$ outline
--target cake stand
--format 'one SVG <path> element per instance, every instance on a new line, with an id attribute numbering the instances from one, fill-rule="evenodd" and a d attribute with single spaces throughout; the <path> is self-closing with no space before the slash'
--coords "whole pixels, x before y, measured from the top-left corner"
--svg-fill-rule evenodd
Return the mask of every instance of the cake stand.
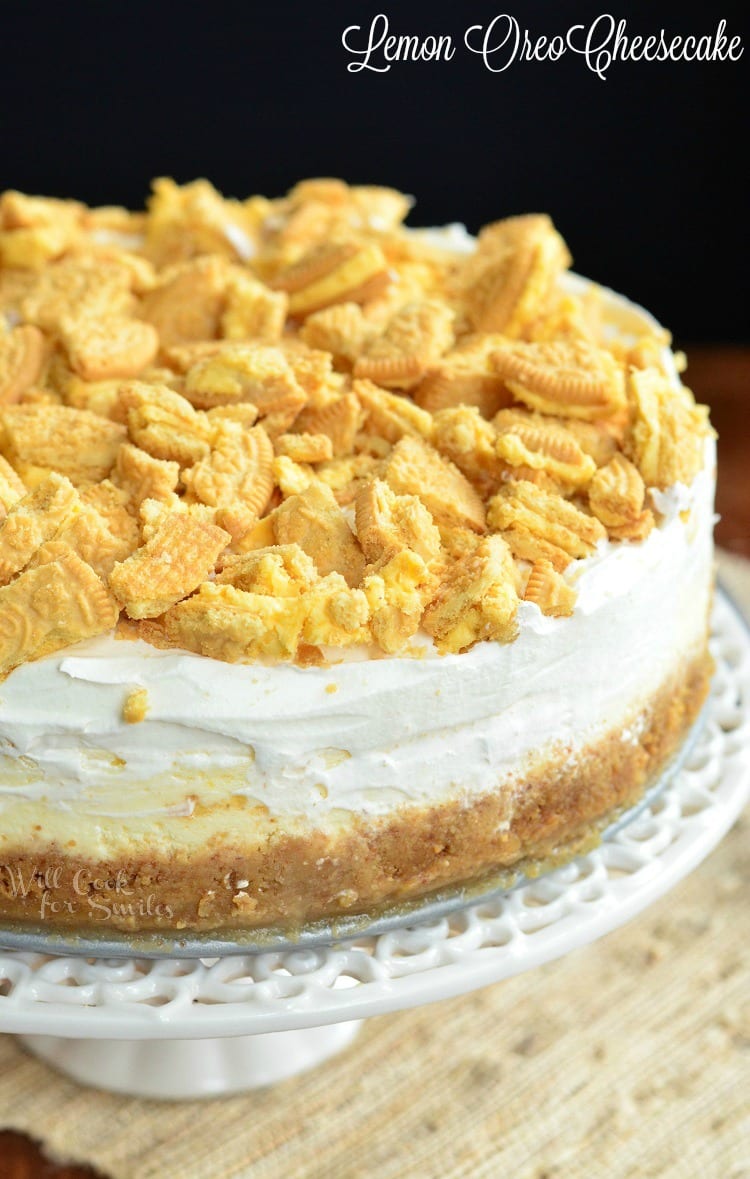
<path id="1" fill-rule="evenodd" d="M 610 932 L 652 903 L 695 867 L 723 837 L 750 796 L 750 635 L 739 613 L 721 592 L 714 609 L 711 645 L 717 669 L 702 723 L 678 770 L 630 821 L 611 830 L 598 848 L 537 879 L 441 913 L 434 907 L 413 913 L 380 932 L 368 932 L 331 942 L 208 957 L 90 957 L 49 952 L 49 945 L 0 951 L 0 1031 L 17 1033 L 28 1049 L 78 1081 L 118 1092 L 156 1098 L 190 1098 L 231 1093 L 275 1082 L 310 1068 L 350 1044 L 363 1018 L 455 996 L 539 966 Z"/>

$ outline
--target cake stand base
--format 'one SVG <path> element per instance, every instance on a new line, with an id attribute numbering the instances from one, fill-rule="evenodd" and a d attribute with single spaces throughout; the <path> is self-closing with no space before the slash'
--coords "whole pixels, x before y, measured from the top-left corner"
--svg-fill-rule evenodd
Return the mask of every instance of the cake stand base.
<path id="1" fill-rule="evenodd" d="M 356 1020 L 325 1026 L 243 1036 L 198 1039 L 154 1040 L 112 1040 L 67 1038 L 47 1035 L 23 1035 L 18 1038 L 30 1052 L 64 1074 L 85 1085 L 122 1094 L 147 1098 L 175 1100 L 221 1096 L 258 1088 L 281 1081 L 308 1070 L 348 1047 L 358 1033 L 362 1021 Z"/>

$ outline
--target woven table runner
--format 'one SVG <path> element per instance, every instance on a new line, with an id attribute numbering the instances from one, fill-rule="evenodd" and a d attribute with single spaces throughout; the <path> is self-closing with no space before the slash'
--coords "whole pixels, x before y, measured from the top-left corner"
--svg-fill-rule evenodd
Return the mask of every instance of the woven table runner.
<path id="1" fill-rule="evenodd" d="M 705 862 L 668 895 L 622 929 L 549 965 L 458 999 L 369 1021 L 350 1049 L 314 1071 L 269 1089 L 209 1102 L 163 1103 L 118 1097 L 79 1087 L 25 1054 L 11 1036 L 0 1036 L 0 1127 L 22 1131 L 41 1141 L 51 1158 L 92 1164 L 112 1179 L 554 1179 L 693 1179 L 750 1179 L 750 952 L 748 814 Z M 723 554 L 719 563 L 724 584 L 750 615 L 750 563 Z"/>

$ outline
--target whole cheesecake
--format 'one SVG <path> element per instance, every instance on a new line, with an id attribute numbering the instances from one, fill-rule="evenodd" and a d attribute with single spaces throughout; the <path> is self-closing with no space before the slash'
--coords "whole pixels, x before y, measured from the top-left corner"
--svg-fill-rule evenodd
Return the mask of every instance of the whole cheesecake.
<path id="1" fill-rule="evenodd" d="M 700 711 L 711 678 L 707 631 L 713 581 L 714 442 L 705 411 L 682 384 L 666 332 L 635 304 L 569 272 L 569 251 L 547 216 L 532 215 L 495 222 L 472 239 L 460 227 L 418 232 L 401 225 L 410 203 L 398 192 L 328 180 L 304 181 L 282 199 L 225 200 L 204 180 L 182 187 L 161 179 L 144 214 L 6 192 L 0 199 L 0 748 L 0 921 L 82 931 L 296 931 L 318 919 L 367 918 L 428 896 L 538 872 L 584 850 L 663 773 Z"/>

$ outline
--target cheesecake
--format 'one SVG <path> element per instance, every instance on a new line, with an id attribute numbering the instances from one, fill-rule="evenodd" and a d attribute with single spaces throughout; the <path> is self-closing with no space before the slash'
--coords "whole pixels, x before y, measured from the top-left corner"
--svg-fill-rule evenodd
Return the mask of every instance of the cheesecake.
<path id="1" fill-rule="evenodd" d="M 74 931 L 298 931 L 315 922 L 374 916 L 543 871 L 585 850 L 664 773 L 700 713 L 712 674 L 706 639 L 713 583 L 714 434 L 681 377 L 684 362 L 657 321 L 630 300 L 571 272 L 568 247 L 546 215 L 497 220 L 472 238 L 459 225 L 432 231 L 404 227 L 411 202 L 391 189 L 306 180 L 281 199 L 226 200 L 205 180 L 183 186 L 159 179 L 143 213 L 5 192 L 0 205 L 0 922 Z"/>

